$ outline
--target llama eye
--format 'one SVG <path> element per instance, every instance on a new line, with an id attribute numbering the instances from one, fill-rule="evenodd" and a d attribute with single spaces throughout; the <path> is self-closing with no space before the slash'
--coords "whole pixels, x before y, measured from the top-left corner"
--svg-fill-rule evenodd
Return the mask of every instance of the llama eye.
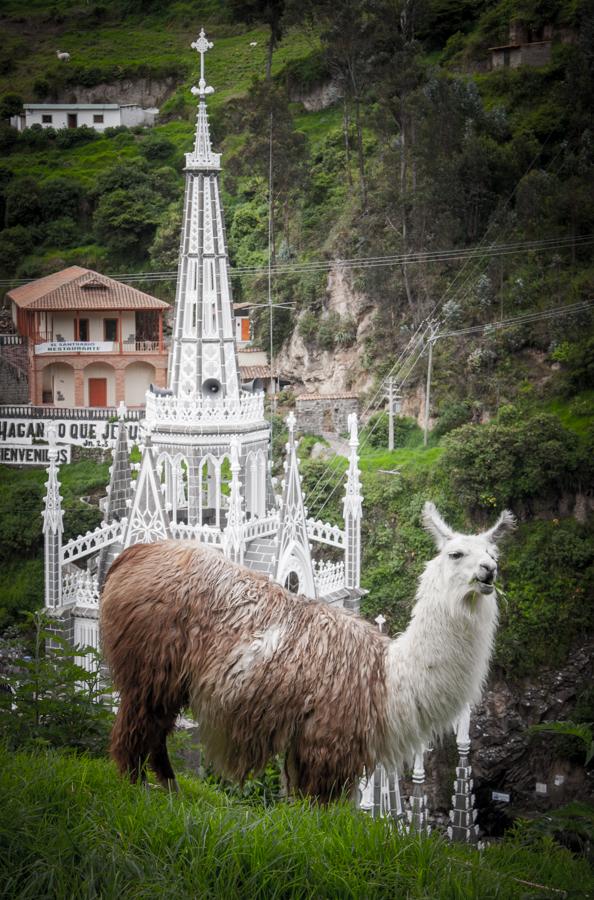
<path id="1" fill-rule="evenodd" d="M 459 551 L 454 552 L 449 554 L 450 558 L 455 559 L 459 559 L 463 557 L 464 553 L 460 551 Z"/>

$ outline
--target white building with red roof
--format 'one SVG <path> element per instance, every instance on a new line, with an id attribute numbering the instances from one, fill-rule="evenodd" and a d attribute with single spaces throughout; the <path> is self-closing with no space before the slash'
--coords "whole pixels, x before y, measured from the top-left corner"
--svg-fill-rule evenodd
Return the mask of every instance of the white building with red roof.
<path id="1" fill-rule="evenodd" d="M 144 406 L 146 390 L 151 383 L 164 388 L 167 383 L 167 354 L 163 339 L 163 317 L 168 304 L 133 287 L 79 266 L 71 267 L 8 291 L 14 325 L 19 335 L 28 345 L 28 368 L 29 400 L 34 406 L 47 405 L 66 408 L 77 407 L 116 407 L 122 401 L 129 407 Z"/>

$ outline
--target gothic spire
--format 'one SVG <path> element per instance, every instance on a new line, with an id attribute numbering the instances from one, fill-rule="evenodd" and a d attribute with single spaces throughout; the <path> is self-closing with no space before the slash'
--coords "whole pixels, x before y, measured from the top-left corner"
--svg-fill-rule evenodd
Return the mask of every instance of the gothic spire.
<path id="1" fill-rule="evenodd" d="M 48 610 L 61 606 L 62 597 L 62 551 L 63 515 L 57 464 L 58 452 L 56 444 L 57 436 L 57 429 L 53 424 L 48 427 L 48 440 L 49 444 L 48 455 L 49 462 L 44 509 L 43 513 L 45 586 L 45 606 Z"/>
<path id="2" fill-rule="evenodd" d="M 225 231 L 219 188 L 220 155 L 212 152 L 205 97 L 214 90 L 206 84 L 204 73 L 204 55 L 212 46 L 203 31 L 192 45 L 200 55 L 200 77 L 198 86 L 192 89 L 199 99 L 194 150 L 186 155 L 186 184 L 177 286 L 175 323 L 174 327 L 169 388 L 178 400 L 216 403 L 239 401 L 240 391 L 234 336 L 234 327 Z"/>
<path id="3" fill-rule="evenodd" d="M 307 526 L 306 511 L 303 500 L 294 432 L 296 423 L 295 415 L 291 412 L 287 419 L 289 438 L 286 448 L 287 456 L 285 463 L 285 478 L 283 484 L 283 494 L 280 517 L 277 564 L 275 578 L 283 586 L 288 578 L 291 589 L 290 574 L 296 575 L 299 581 L 298 592 L 313 598 L 317 597 Z"/>

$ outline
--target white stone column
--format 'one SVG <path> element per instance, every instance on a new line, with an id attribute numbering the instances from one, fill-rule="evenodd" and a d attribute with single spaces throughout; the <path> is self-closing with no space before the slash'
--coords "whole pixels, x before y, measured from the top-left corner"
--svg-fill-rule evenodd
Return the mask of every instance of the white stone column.
<path id="1" fill-rule="evenodd" d="M 448 835 L 451 840 L 469 843 L 476 843 L 478 839 L 478 828 L 475 824 L 476 814 L 474 803 L 472 769 L 469 764 L 470 740 L 469 730 L 470 722 L 470 706 L 466 705 L 455 725 L 456 739 L 459 758 L 454 785 L 454 793 L 452 797 L 452 808 L 450 812 L 450 819 L 451 823 L 448 829 Z"/>
<path id="2" fill-rule="evenodd" d="M 361 484 L 359 478 L 360 472 L 358 466 L 359 459 L 358 452 L 359 443 L 357 417 L 354 413 L 347 416 L 350 435 L 349 444 L 350 450 L 345 493 L 343 501 L 343 514 L 345 525 L 345 587 L 350 588 L 360 588 L 361 547 L 361 529 L 362 505 Z"/>
<path id="3" fill-rule="evenodd" d="M 239 439 L 234 435 L 230 440 L 231 460 L 230 466 L 231 471 L 230 494 L 226 528 L 224 535 L 224 541 L 225 555 L 233 562 L 243 564 L 245 549 L 245 543 L 243 530 L 244 518 L 244 513 L 241 494 L 241 482 L 239 477 L 241 469 L 240 462 L 240 452 Z"/>

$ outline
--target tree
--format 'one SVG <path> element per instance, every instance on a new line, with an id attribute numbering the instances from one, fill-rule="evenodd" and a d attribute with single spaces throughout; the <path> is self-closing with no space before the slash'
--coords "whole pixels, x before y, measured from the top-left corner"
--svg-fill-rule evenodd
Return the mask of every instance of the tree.
<path id="1" fill-rule="evenodd" d="M 290 216 L 291 204 L 296 198 L 306 178 L 307 145 L 305 135 L 295 131 L 286 93 L 280 88 L 269 83 L 260 81 L 253 84 L 248 100 L 244 105 L 242 125 L 248 136 L 240 154 L 229 160 L 228 167 L 232 173 L 258 174 L 267 185 L 269 178 L 272 146 L 272 217 L 271 242 L 273 259 L 276 251 L 276 225 L 279 208 L 282 213 L 285 240 L 289 243 Z"/>
<path id="2" fill-rule="evenodd" d="M 180 204 L 176 202 L 168 207 L 156 231 L 154 239 L 149 251 L 151 264 L 157 268 L 175 269 L 178 263 L 180 238 L 182 219 L 182 209 Z"/>
<path id="3" fill-rule="evenodd" d="M 283 36 L 283 16 L 285 8 L 285 0 L 228 0 L 228 6 L 233 17 L 237 20 L 249 25 L 259 22 L 264 22 L 270 29 L 266 67 L 266 80 L 270 82 L 271 76 L 273 52 Z"/>
<path id="4" fill-rule="evenodd" d="M 115 253 L 121 255 L 131 252 L 140 256 L 153 237 L 160 220 L 164 205 L 162 198 L 146 185 L 133 190 L 125 190 L 121 188 L 103 194 L 97 206 L 93 220 L 94 228 L 99 239 Z"/>
<path id="5" fill-rule="evenodd" d="M 0 271 L 6 275 L 13 274 L 21 260 L 33 249 L 34 242 L 33 235 L 29 229 L 21 225 L 13 226 L 0 232 Z"/>
<path id="6" fill-rule="evenodd" d="M 5 220 L 7 227 L 18 225 L 26 226 L 39 224 L 41 216 L 41 194 L 39 186 L 36 180 L 30 176 L 15 179 L 7 186 L 5 194 L 6 202 Z"/>
<path id="7" fill-rule="evenodd" d="M 10 120 L 10 118 L 17 115 L 21 112 L 23 105 L 23 101 L 21 97 L 15 93 L 6 93 L 0 100 L 0 119 L 5 120 Z"/>
<path id="8" fill-rule="evenodd" d="M 79 218 L 84 195 L 84 191 L 78 182 L 65 177 L 56 177 L 42 182 L 41 189 L 41 203 L 42 215 L 45 221 L 49 221 L 59 218 L 67 217 L 74 220 Z"/>

